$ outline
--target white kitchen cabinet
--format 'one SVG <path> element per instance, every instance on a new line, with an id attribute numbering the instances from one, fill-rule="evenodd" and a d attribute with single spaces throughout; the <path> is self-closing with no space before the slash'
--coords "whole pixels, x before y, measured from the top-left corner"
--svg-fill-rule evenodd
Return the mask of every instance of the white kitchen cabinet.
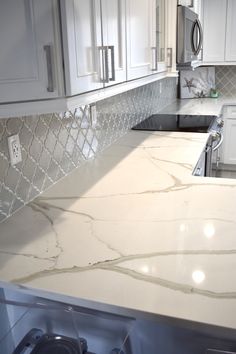
<path id="1" fill-rule="evenodd" d="M 60 82 L 59 57 L 57 49 L 56 37 L 58 32 L 55 24 L 57 24 L 55 11 L 56 7 L 56 1 L 52 0 L 10 0 L 6 1 L 1 1 L 0 22 L 0 45 L 1 49 L 0 62 L 0 102 L 14 102 L 28 100 L 34 100 L 57 97 L 61 94 L 60 89 Z"/>
<path id="2" fill-rule="evenodd" d="M 234 64 L 236 61 L 236 44 L 235 40 L 236 32 L 236 24 L 235 20 L 236 6 L 236 0 L 204 0 L 203 5 L 203 13 L 204 35 L 204 54 L 203 59 L 204 63 L 216 64 L 218 63 L 226 65 Z"/>
<path id="3" fill-rule="evenodd" d="M 223 62 L 225 59 L 225 42 L 226 24 L 227 4 L 227 0 L 204 0 L 203 5 L 203 25 L 204 29 L 203 48 L 203 62 Z"/>
<path id="4" fill-rule="evenodd" d="M 102 12 L 102 28 L 103 46 L 107 48 L 108 64 L 108 71 L 105 86 L 109 86 L 120 83 L 126 81 L 126 44 L 125 21 L 125 0 L 101 0 Z"/>
<path id="5" fill-rule="evenodd" d="M 101 55 L 102 41 L 101 21 L 100 10 L 100 0 L 71 0 L 65 1 L 61 0 L 61 7 L 62 28 L 63 40 L 64 64 L 66 87 L 66 95 L 73 95 L 92 90 L 98 89 L 103 87 L 102 78 L 101 64 L 99 61 Z"/>
<path id="6" fill-rule="evenodd" d="M 236 11 L 236 1 L 234 0 L 228 0 L 227 15 L 226 39 L 225 57 L 225 61 L 236 61 L 236 43 L 235 39 L 236 35 L 236 23 L 235 19 Z"/>
<path id="7" fill-rule="evenodd" d="M 162 72 L 167 70 L 166 53 L 166 8 L 166 2 L 163 0 L 151 0 L 150 18 L 151 40 L 151 47 L 152 55 L 151 59 L 152 65 L 151 69 L 153 73 L 158 72 Z"/>
<path id="8" fill-rule="evenodd" d="M 204 0 L 178 0 L 178 5 L 186 6 L 190 8 L 193 11 L 199 15 L 199 18 L 201 22 L 202 12 L 202 1 Z"/>
<path id="9" fill-rule="evenodd" d="M 166 1 L 162 0 L 127 0 L 127 79 L 130 80 L 149 75 L 155 73 L 167 71 L 166 40 L 166 28 L 167 10 Z"/>
<path id="10" fill-rule="evenodd" d="M 200 22 L 202 23 L 202 1 L 204 0 L 194 0 L 193 3 L 194 7 L 193 5 L 193 11 L 198 14 Z"/>
<path id="11" fill-rule="evenodd" d="M 173 73 L 175 76 L 178 75 L 176 71 L 176 39 L 177 17 L 177 0 L 165 0 L 166 12 L 166 48 L 167 46 L 166 53 L 166 58 L 167 66 L 169 73 Z"/>
<path id="12" fill-rule="evenodd" d="M 190 7 L 193 7 L 194 5 L 194 0 L 178 0 L 178 5 Z"/>
<path id="13" fill-rule="evenodd" d="M 125 30 L 125 0 L 69 0 L 66 2 L 61 0 L 63 43 L 65 66 L 66 94 L 69 96 L 94 90 L 107 86 L 116 84 L 126 80 L 126 53 Z"/>
<path id="14" fill-rule="evenodd" d="M 84 97 L 83 105 L 102 98 L 109 97 L 116 92 L 124 92 L 126 88 L 135 87 L 163 77 L 167 71 L 176 76 L 176 14 L 177 0 L 40 0 L 10 0 L 5 2 L 0 0 L 1 4 L 0 19 L 0 42 L 1 46 L 0 67 L 0 103 L 6 103 L 1 106 L 0 117 L 13 116 L 25 112 L 24 114 L 62 110 L 82 102 L 80 97 Z M 97 90 L 120 83 L 124 84 L 109 90 Z M 142 79 L 135 82 L 126 82 L 134 79 Z M 40 100 L 44 100 L 45 105 L 41 106 Z M 51 99 L 59 97 L 62 99 L 56 101 Z M 71 98 L 80 94 L 86 95 Z M 162 75 L 151 76 L 158 73 Z"/>
<path id="15" fill-rule="evenodd" d="M 178 5 L 186 6 L 190 8 L 193 11 L 199 15 L 200 15 L 201 5 L 202 0 L 178 0 Z"/>
<path id="16" fill-rule="evenodd" d="M 152 22 L 150 25 L 150 17 L 153 1 L 151 0 L 127 0 L 127 67 L 127 79 L 130 80 L 142 77 L 148 75 L 152 74 L 152 70 L 155 66 L 152 62 L 152 52 L 153 44 L 151 40 Z"/>
<path id="17" fill-rule="evenodd" d="M 224 127 L 223 131 L 224 137 L 223 145 L 221 151 L 221 159 L 220 159 L 223 164 L 230 165 L 236 165 L 236 106 L 231 105 L 233 106 L 226 106 L 224 109 Z"/>
<path id="18" fill-rule="evenodd" d="M 225 121 L 224 134 L 223 156 L 223 161 L 221 161 L 225 164 L 236 164 L 236 119 L 226 119 Z"/>

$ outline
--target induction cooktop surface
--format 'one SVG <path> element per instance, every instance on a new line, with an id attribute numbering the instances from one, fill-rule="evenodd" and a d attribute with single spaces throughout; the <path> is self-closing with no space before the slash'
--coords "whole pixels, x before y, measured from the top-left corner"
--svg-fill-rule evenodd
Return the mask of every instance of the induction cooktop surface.
<path id="1" fill-rule="evenodd" d="M 209 131 L 215 120 L 216 116 L 189 115 L 163 114 L 155 114 L 146 119 L 132 128 L 134 130 L 158 131 L 170 131 L 191 132 L 195 132 L 204 133 Z"/>

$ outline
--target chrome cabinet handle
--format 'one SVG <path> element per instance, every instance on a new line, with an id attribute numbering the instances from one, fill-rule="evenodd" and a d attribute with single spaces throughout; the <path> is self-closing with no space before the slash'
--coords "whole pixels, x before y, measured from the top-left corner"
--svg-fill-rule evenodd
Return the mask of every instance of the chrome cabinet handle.
<path id="1" fill-rule="evenodd" d="M 47 91 L 50 92 L 54 92 L 54 85 L 53 68 L 53 64 L 52 60 L 53 56 L 53 46 L 51 45 L 45 45 L 44 48 L 46 54 L 47 72 L 48 78 L 48 82 Z"/>
<path id="2" fill-rule="evenodd" d="M 102 54 L 102 63 L 101 78 L 101 82 L 105 83 L 109 83 L 111 81 L 115 81 L 115 47 L 113 46 L 102 46 L 98 48 L 100 49 L 99 50 Z M 111 76 L 110 78 L 109 71 L 109 50 L 111 54 Z"/>
<path id="3" fill-rule="evenodd" d="M 112 75 L 113 76 L 109 77 L 109 81 L 107 82 L 111 81 L 115 81 L 115 47 L 113 46 L 109 46 L 107 47 L 109 52 L 110 49 L 111 55 L 111 71 Z"/>
<path id="4" fill-rule="evenodd" d="M 104 67 L 105 79 L 105 83 L 109 83 L 109 59 L 108 48 L 107 46 L 103 49 L 105 49 L 104 54 Z"/>
<path id="5" fill-rule="evenodd" d="M 98 47 L 98 51 L 100 71 L 100 81 L 104 83 L 105 82 L 104 69 L 105 69 L 104 66 L 104 48 L 105 47 L 102 46 Z"/>
<path id="6" fill-rule="evenodd" d="M 154 62 L 153 69 L 150 70 L 152 71 L 158 71 L 158 60 L 157 55 L 158 57 L 157 51 L 157 47 L 152 47 L 151 49 L 154 54 L 153 58 L 152 58 Z"/>
<path id="7" fill-rule="evenodd" d="M 171 48 L 167 48 L 167 53 L 168 63 L 167 68 L 172 68 L 173 64 L 173 49 Z"/>
<path id="8" fill-rule="evenodd" d="M 101 72 L 101 82 L 105 83 L 109 83 L 109 70 L 108 53 L 108 47 L 106 46 L 100 46 L 98 49 L 100 53 L 100 63 L 102 63 Z"/>

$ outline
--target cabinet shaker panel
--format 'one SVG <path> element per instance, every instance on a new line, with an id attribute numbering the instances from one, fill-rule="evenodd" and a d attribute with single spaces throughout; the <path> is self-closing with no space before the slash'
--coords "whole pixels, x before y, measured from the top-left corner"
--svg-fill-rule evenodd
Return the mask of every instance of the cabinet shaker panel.
<path id="1" fill-rule="evenodd" d="M 224 61 L 225 47 L 225 40 L 226 20 L 226 16 L 227 0 L 204 0 L 203 15 L 204 36 L 203 41 L 203 62 L 219 62 Z"/>
<path id="2" fill-rule="evenodd" d="M 66 92 L 67 96 L 74 95 L 103 87 L 101 75 L 103 59 L 102 42 L 100 4 L 100 0 L 71 0 L 65 1 L 61 0 L 61 11 L 64 55 L 65 65 Z"/>
<path id="3" fill-rule="evenodd" d="M 151 37 L 150 18 L 151 0 L 127 0 L 127 75 L 129 80 L 141 77 L 148 75 L 152 73 L 151 51 L 152 49 Z"/>
<path id="4" fill-rule="evenodd" d="M 235 40 L 236 36 L 236 23 L 235 19 L 236 11 L 236 1 L 234 0 L 228 0 L 227 18 L 226 37 L 226 46 L 225 57 L 225 61 L 236 61 L 236 42 Z"/>
<path id="5" fill-rule="evenodd" d="M 10 0 L 6 1 L 0 0 L 0 44 L 1 48 L 0 63 L 0 102 L 6 102 L 58 97 L 58 81 L 56 69 L 56 62 L 57 56 L 55 43 L 54 12 L 55 1 L 51 0 Z"/>

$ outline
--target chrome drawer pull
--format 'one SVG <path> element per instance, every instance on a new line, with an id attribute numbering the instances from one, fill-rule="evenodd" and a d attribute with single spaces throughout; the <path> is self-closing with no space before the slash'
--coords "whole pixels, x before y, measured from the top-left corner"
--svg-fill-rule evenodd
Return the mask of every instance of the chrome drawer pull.
<path id="1" fill-rule="evenodd" d="M 44 48 L 46 54 L 47 72 L 48 78 L 48 82 L 47 91 L 50 92 L 54 92 L 54 86 L 53 69 L 52 57 L 53 55 L 53 49 L 52 45 L 45 45 Z"/>

